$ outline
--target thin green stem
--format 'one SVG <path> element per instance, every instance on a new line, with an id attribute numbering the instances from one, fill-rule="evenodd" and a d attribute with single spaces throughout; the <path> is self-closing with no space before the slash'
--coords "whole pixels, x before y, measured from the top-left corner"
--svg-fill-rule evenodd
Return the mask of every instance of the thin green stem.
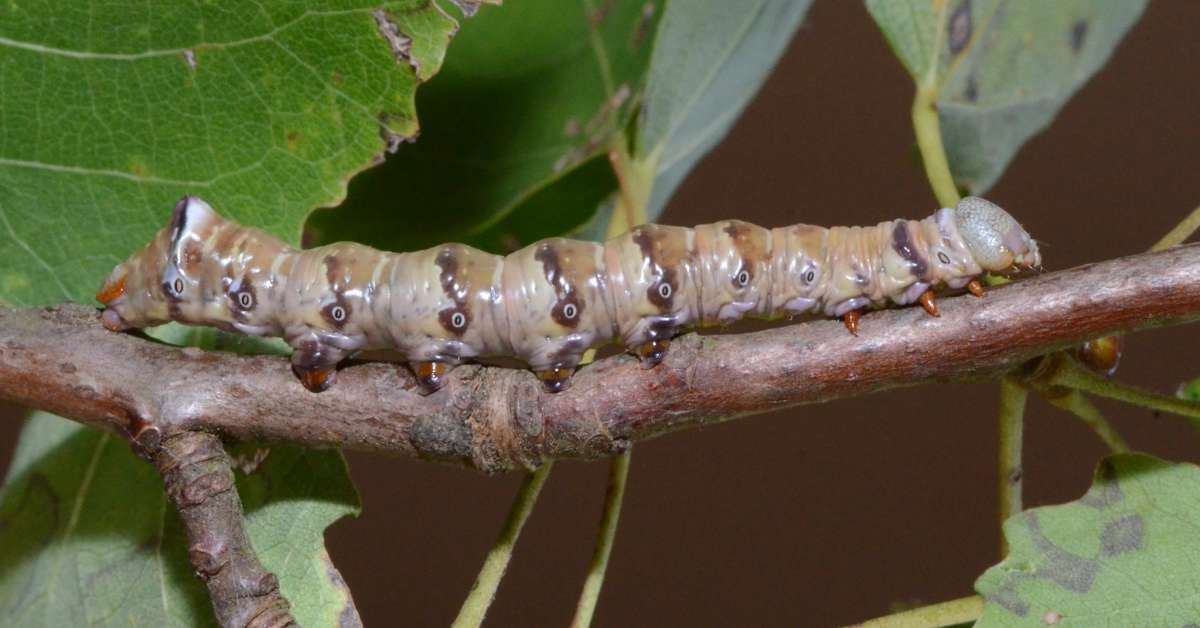
<path id="1" fill-rule="evenodd" d="M 511 558 L 513 548 L 524 524 L 531 512 L 552 467 L 552 463 L 548 462 L 524 479 L 516 495 L 498 539 L 489 552 L 470 592 L 452 626 L 456 628 L 475 628 L 481 625 Z"/>
<path id="2" fill-rule="evenodd" d="M 1063 359 L 1047 380 L 1047 384 L 1060 386 L 1154 410 L 1175 414 L 1187 418 L 1196 429 L 1200 429 L 1200 403 L 1152 392 L 1105 378 L 1085 368 L 1073 360 Z"/>
<path id="3" fill-rule="evenodd" d="M 572 624 L 572 628 L 585 628 L 590 626 L 599 595 L 603 584 L 609 559 L 617 530 L 631 456 L 631 448 L 611 460 L 608 487 L 597 542 L 587 577 L 580 597 Z"/>
<path id="4" fill-rule="evenodd" d="M 572 624 L 575 628 L 587 628 L 591 623 L 605 576 L 618 525 L 632 451 L 631 447 L 610 461 L 609 482 L 597 540 L 588 574 L 583 587 Z M 606 236 L 611 239 L 638 225 L 646 222 L 645 207 L 652 178 L 638 168 L 624 144 L 618 141 L 608 151 L 609 161 L 618 180 L 618 202 L 610 219 Z"/>
<path id="5" fill-rule="evenodd" d="M 1195 232 L 1200 228 L 1200 207 L 1197 207 L 1186 217 L 1169 232 L 1155 244 L 1151 247 L 1150 251 L 1159 251 L 1179 245 L 1190 237 Z"/>
<path id="6" fill-rule="evenodd" d="M 911 112 L 914 130 L 928 180 L 939 203 L 946 207 L 954 207 L 960 199 L 949 166 L 940 132 L 940 123 L 936 101 L 939 87 L 938 76 L 938 55 L 946 30 L 947 9 L 943 2 L 938 15 L 938 28 L 935 35 L 932 57 L 924 77 L 918 81 Z"/>
<path id="7" fill-rule="evenodd" d="M 610 219 L 609 238 L 614 237 L 633 227 L 647 222 L 645 207 L 648 200 L 653 179 L 644 169 L 637 166 L 624 145 L 619 140 L 607 152 L 612 169 L 618 180 L 618 202 Z M 625 227 L 617 230 L 617 225 Z"/>
<path id="8" fill-rule="evenodd" d="M 1077 390 L 1070 390 L 1067 395 L 1045 397 L 1051 404 L 1072 413 L 1094 431 L 1099 438 L 1106 444 L 1113 453 L 1125 453 L 1129 451 L 1128 446 L 1095 405 L 1085 396 Z"/>
<path id="9" fill-rule="evenodd" d="M 977 595 L 949 601 L 873 619 L 859 624 L 851 628 L 936 628 L 976 621 L 982 615 L 984 608 L 984 600 Z"/>
<path id="10" fill-rule="evenodd" d="M 998 467 L 998 510 L 1001 527 L 1006 519 L 1022 511 L 1022 461 L 1024 414 L 1029 391 L 1011 377 L 1003 377 L 1000 382 Z M 1000 540 L 1000 556 L 1008 555 L 1007 541 L 1001 531 Z"/>
<path id="11" fill-rule="evenodd" d="M 960 198 L 951 173 L 940 132 L 940 123 L 936 103 L 937 93 L 933 86 L 927 83 L 918 86 L 912 108 L 912 119 L 918 145 L 929 182 L 938 201 L 942 206 L 953 207 L 959 202 Z"/>

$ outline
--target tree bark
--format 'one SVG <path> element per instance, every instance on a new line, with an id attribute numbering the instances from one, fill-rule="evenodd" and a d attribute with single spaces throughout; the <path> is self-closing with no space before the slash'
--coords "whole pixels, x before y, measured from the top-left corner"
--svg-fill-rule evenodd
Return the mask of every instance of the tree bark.
<path id="1" fill-rule="evenodd" d="M 331 391 L 310 393 L 295 380 L 284 357 L 245 356 L 162 345 L 131 335 L 104 331 L 95 309 L 77 304 L 35 309 L 0 309 L 0 397 L 125 434 L 148 449 L 179 431 L 204 430 L 235 438 L 394 453 L 467 466 L 488 472 L 535 467 L 547 458 L 602 458 L 624 450 L 630 443 L 682 429 L 786 407 L 861 395 L 896 387 L 940 381 L 990 379 L 1035 357 L 1110 333 L 1193 321 L 1200 316 L 1200 244 L 1148 253 L 1020 280 L 989 292 L 982 300 L 965 295 L 939 301 L 941 317 L 928 317 L 919 307 L 885 310 L 863 316 L 858 337 L 848 335 L 839 321 L 819 320 L 750 333 L 715 336 L 690 334 L 675 340 L 663 365 L 644 371 L 630 356 L 613 356 L 580 369 L 566 393 L 544 394 L 533 374 L 519 369 L 472 365 L 455 368 L 444 390 L 422 397 L 406 367 L 382 362 L 344 367 Z"/>

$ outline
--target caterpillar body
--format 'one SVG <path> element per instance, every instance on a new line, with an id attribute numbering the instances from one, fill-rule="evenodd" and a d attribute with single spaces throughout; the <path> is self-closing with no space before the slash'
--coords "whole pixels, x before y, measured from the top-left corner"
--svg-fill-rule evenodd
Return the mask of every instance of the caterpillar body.
<path id="1" fill-rule="evenodd" d="M 333 383 L 338 363 L 359 349 L 396 348 L 411 364 L 424 393 L 438 389 L 453 366 L 480 356 L 514 356 L 526 362 L 553 393 L 565 389 L 585 350 L 618 339 L 649 368 L 662 361 L 672 336 L 690 327 L 727 323 L 746 316 L 771 318 L 811 313 L 842 318 L 854 334 L 863 309 L 920 302 L 932 315 L 937 313 L 932 290 L 943 285 L 983 294 L 976 278 L 985 271 L 1003 273 L 1041 265 L 1036 243 L 1008 213 L 986 200 L 972 197 L 921 220 L 893 220 L 869 227 L 819 227 L 804 224 L 768 229 L 735 219 L 689 228 L 648 224 L 603 243 L 550 238 L 500 257 L 458 243 L 407 253 L 384 252 L 357 243 L 338 243 L 305 250 L 295 249 L 261 231 L 224 219 L 202 200 L 188 196 L 175 205 L 170 222 L 149 244 L 113 270 L 96 298 L 108 307 L 102 314 L 103 326 L 115 331 L 175 321 L 253 335 L 280 336 L 294 348 L 292 367 L 305 387 L 317 393 Z"/>

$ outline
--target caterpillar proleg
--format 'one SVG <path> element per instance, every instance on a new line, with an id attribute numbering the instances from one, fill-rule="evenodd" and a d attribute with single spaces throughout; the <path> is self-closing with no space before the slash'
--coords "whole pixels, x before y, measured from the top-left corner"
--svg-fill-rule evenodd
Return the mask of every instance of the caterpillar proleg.
<path id="1" fill-rule="evenodd" d="M 768 229 L 734 219 L 690 228 L 648 224 L 601 244 L 553 237 L 501 257 L 457 243 L 415 252 L 391 253 L 354 243 L 338 243 L 305 250 L 296 249 L 263 232 L 223 218 L 201 199 L 188 195 L 175 206 L 169 223 L 147 246 L 114 269 L 96 298 L 107 306 L 101 321 L 110 330 L 146 327 L 172 321 L 253 335 L 282 337 L 294 348 L 292 367 L 306 388 L 317 393 L 333 383 L 338 363 L 360 349 L 394 348 L 407 358 L 425 393 L 439 388 L 454 365 L 482 356 L 513 356 L 527 363 L 551 392 L 563 391 L 585 350 L 618 339 L 649 368 L 662 361 L 672 336 L 691 327 L 728 323 L 744 317 L 775 318 L 809 313 L 842 318 L 854 334 L 864 309 L 917 303 L 936 316 L 935 287 L 964 288 L 982 296 L 977 277 L 985 272 L 1007 273 L 1041 265 L 1037 244 L 1009 214 L 991 202 L 971 196 L 922 220 L 894 220 L 867 227 L 818 227 L 804 224 Z"/>

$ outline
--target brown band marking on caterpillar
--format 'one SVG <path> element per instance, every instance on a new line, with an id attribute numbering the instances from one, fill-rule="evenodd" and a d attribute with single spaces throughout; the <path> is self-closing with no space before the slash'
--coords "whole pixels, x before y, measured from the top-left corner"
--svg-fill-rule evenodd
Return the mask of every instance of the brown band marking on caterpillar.
<path id="1" fill-rule="evenodd" d="M 931 315 L 937 315 L 932 289 L 943 285 L 983 295 L 976 277 L 986 271 L 1005 273 L 1041 265 L 1037 244 L 1008 213 L 988 201 L 972 197 L 921 220 L 893 220 L 869 227 L 818 227 L 804 224 L 768 229 L 734 219 L 690 228 L 648 224 L 601 244 L 551 237 L 502 257 L 456 243 L 407 253 L 383 252 L 357 243 L 338 243 L 307 250 L 296 250 L 264 232 L 226 220 L 200 199 L 186 196 L 175 206 L 170 222 L 146 247 L 115 268 L 96 297 L 107 306 L 101 321 L 111 330 L 146 327 L 172 321 L 254 335 L 283 337 L 294 349 L 292 367 L 307 388 L 318 392 L 333 383 L 337 363 L 360 349 L 395 348 L 407 358 L 426 393 L 439 388 L 451 367 L 479 356 L 514 356 L 527 362 L 551 391 L 564 390 L 584 351 L 617 338 L 649 368 L 663 360 L 670 338 L 686 328 L 727 323 L 746 316 L 769 318 L 810 313 L 841 317 L 854 334 L 864 309 L 920 302 Z"/>

